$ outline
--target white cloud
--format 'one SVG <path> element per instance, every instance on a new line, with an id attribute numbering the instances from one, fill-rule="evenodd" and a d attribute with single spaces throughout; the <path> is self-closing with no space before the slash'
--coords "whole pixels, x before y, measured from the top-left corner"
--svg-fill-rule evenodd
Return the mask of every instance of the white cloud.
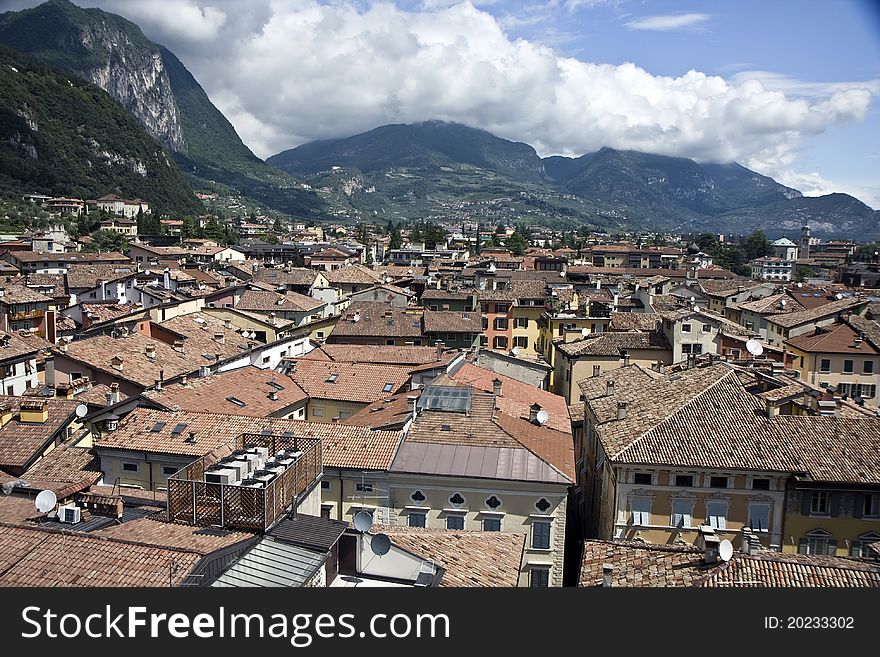
<path id="1" fill-rule="evenodd" d="M 687 14 L 680 14 L 658 15 L 645 17 L 626 22 L 623 26 L 633 30 L 663 31 L 678 30 L 697 27 L 709 20 L 710 15 L 701 13 L 689 13 Z"/>
<path id="2" fill-rule="evenodd" d="M 157 32 L 170 39 L 200 42 L 218 38 L 221 29 L 227 21 L 227 13 L 220 8 L 193 0 L 155 0 L 143 1 L 121 0 L 107 0 L 103 2 L 93 2 L 105 10 L 121 14 L 140 25 L 145 30 Z"/>

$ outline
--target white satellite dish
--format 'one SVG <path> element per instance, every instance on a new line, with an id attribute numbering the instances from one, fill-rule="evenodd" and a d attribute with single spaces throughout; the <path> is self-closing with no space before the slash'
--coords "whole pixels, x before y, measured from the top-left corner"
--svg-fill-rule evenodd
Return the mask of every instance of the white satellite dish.
<path id="1" fill-rule="evenodd" d="M 86 404 L 81 403 L 76 407 L 75 411 L 77 418 L 81 418 L 85 417 L 88 413 L 88 408 Z"/>
<path id="2" fill-rule="evenodd" d="M 590 334 L 590 330 L 586 327 L 581 329 L 581 333 L 584 338 Z"/>
<path id="3" fill-rule="evenodd" d="M 544 410 L 540 410 L 536 415 L 536 420 L 540 425 L 544 425 L 549 419 L 549 413 Z"/>
<path id="4" fill-rule="evenodd" d="M 353 518 L 353 523 L 356 530 L 362 533 L 367 532 L 372 525 L 373 520 L 371 514 L 365 511 L 358 511 Z"/>
<path id="5" fill-rule="evenodd" d="M 511 350 L 511 354 L 515 356 L 517 356 L 519 353 L 520 349 L 518 346 L 514 346 Z"/>
<path id="6" fill-rule="evenodd" d="M 46 513 L 54 510 L 57 500 L 55 493 L 50 490 L 42 490 L 37 496 L 35 500 L 35 505 L 38 511 L 42 513 Z"/>
<path id="7" fill-rule="evenodd" d="M 391 547 L 391 539 L 385 534 L 380 533 L 372 537 L 370 543 L 371 550 L 378 556 L 382 556 L 388 553 Z"/>
<path id="8" fill-rule="evenodd" d="M 691 303 L 695 303 L 696 300 L 694 296 L 691 296 L 689 300 L 690 300 Z"/>
<path id="9" fill-rule="evenodd" d="M 725 539 L 720 542 L 719 547 L 719 555 L 722 560 L 726 562 L 730 561 L 733 555 L 734 550 L 732 544 L 730 540 Z"/>
<path id="10" fill-rule="evenodd" d="M 693 312 L 700 312 L 700 310 L 699 306 L 695 305 L 693 307 Z"/>
<path id="11" fill-rule="evenodd" d="M 746 342 L 746 348 L 749 353 L 755 356 L 760 356 L 763 352 L 763 347 L 761 343 L 753 339 L 751 339 Z"/>

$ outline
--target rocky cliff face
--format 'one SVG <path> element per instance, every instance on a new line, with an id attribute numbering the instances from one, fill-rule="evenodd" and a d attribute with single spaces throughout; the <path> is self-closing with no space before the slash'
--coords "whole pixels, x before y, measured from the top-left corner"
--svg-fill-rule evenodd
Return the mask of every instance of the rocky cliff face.
<path id="1" fill-rule="evenodd" d="M 186 152 L 186 145 L 180 120 L 179 111 L 159 50 L 151 51 L 133 43 L 128 35 L 105 24 L 81 28 L 79 40 L 86 49 L 104 54 L 105 60 L 99 66 L 78 71 L 81 76 L 106 91 L 143 125 L 147 132 L 175 152 Z"/>

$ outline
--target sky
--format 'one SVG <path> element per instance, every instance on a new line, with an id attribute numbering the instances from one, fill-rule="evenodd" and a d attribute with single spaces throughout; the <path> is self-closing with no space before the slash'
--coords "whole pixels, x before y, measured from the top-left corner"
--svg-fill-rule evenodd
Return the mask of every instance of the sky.
<path id="1" fill-rule="evenodd" d="M 606 146 L 719 162 L 735 161 L 810 195 L 844 191 L 880 210 L 880 3 L 869 0 L 516 0 L 127 0 L 74 0 L 82 6 L 98 6 L 136 21 L 148 37 L 168 47 L 182 60 L 252 150 L 262 158 L 312 140 L 348 136 L 385 124 L 440 119 L 464 123 L 535 147 L 540 155 L 579 155 Z M 0 6 L 16 9 L 38 4 L 38 0 L 0 0 Z"/>

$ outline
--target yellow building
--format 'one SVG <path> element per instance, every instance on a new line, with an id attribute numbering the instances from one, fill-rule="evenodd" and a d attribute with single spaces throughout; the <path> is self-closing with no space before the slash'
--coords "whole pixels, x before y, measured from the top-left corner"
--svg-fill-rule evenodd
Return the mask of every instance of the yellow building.
<path id="1" fill-rule="evenodd" d="M 788 511 L 785 518 L 783 552 L 792 553 L 840 556 L 867 557 L 870 553 L 868 546 L 880 540 L 880 481 L 875 477 L 871 483 L 843 487 L 839 484 L 796 480 L 789 488 Z"/>
<path id="2" fill-rule="evenodd" d="M 863 399 L 865 404 L 876 407 L 878 403 L 877 385 L 880 374 L 880 352 L 874 344 L 846 322 L 817 329 L 812 333 L 801 335 L 787 340 L 784 344 L 788 352 L 788 365 L 800 373 L 800 378 L 815 388 L 825 388 L 832 386 L 843 396 Z"/>

